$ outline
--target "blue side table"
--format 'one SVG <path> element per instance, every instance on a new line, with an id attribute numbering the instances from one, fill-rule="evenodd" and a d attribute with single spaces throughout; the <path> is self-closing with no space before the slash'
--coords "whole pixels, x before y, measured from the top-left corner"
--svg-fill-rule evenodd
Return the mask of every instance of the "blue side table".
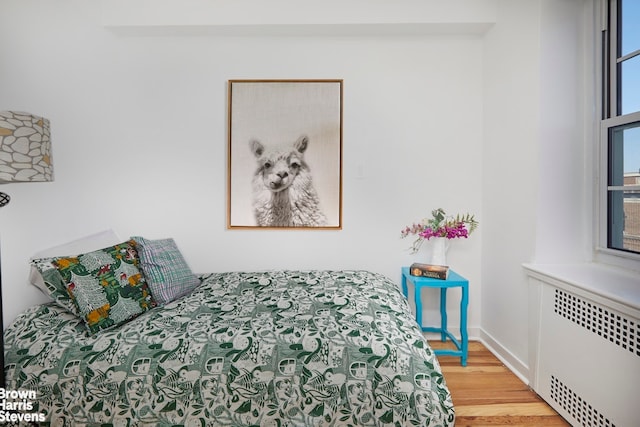
<path id="1" fill-rule="evenodd" d="M 450 269 L 446 280 L 415 276 L 411 275 L 409 267 L 402 267 L 402 290 L 405 297 L 408 297 L 407 281 L 413 282 L 415 292 L 414 297 L 416 308 L 416 318 L 417 322 L 423 331 L 440 333 L 443 343 L 448 338 L 453 342 L 457 350 L 438 349 L 434 350 L 436 355 L 441 355 L 461 357 L 461 365 L 466 367 L 468 354 L 467 312 L 468 304 L 468 280 L 458 274 Z M 441 327 L 431 327 L 423 326 L 422 321 L 422 311 L 421 290 L 424 288 L 440 288 L 440 303 Z M 447 289 L 453 287 L 461 287 L 462 293 L 460 307 L 460 331 L 461 339 L 457 340 L 447 329 L 446 295 Z"/>

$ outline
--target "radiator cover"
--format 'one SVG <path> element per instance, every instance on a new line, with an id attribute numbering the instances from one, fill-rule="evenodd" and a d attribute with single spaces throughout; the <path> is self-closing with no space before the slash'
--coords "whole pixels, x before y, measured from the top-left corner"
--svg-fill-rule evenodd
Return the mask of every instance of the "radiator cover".
<path id="1" fill-rule="evenodd" d="M 637 309 L 555 278 L 532 274 L 530 278 L 530 383 L 533 389 L 559 413 L 574 426 L 598 426 L 635 427 L 640 426 L 640 314 Z"/>

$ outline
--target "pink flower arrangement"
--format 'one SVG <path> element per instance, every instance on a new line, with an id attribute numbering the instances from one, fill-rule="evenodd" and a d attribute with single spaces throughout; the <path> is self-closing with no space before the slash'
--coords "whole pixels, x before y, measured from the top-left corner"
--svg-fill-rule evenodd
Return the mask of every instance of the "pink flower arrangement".
<path id="1" fill-rule="evenodd" d="M 432 211 L 432 218 L 423 219 L 422 222 L 405 227 L 401 232 L 401 237 L 404 238 L 410 235 L 414 235 L 418 236 L 411 248 L 413 253 L 417 252 L 420 248 L 424 240 L 428 240 L 433 237 L 441 237 L 449 239 L 460 238 L 467 238 L 477 228 L 479 223 L 475 219 L 474 215 L 467 214 L 461 215 L 459 214 L 454 217 L 446 215 L 445 211 L 441 208 Z"/>

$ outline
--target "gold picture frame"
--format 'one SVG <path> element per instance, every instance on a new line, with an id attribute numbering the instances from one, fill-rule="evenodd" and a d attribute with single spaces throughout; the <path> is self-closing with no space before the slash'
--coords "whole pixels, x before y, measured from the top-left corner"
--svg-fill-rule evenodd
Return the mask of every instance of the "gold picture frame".
<path id="1" fill-rule="evenodd" d="M 228 171 L 227 228 L 232 229 L 240 228 L 299 229 L 342 229 L 342 150 L 343 80 L 337 79 L 320 80 L 228 80 Z"/>

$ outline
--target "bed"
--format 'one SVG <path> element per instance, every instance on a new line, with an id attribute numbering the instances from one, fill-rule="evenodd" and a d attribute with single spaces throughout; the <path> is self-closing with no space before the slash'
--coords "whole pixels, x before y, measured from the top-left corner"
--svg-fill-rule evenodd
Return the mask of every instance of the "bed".
<path id="1" fill-rule="evenodd" d="M 17 398 L 25 404 L 13 413 L 13 420 L 36 420 L 42 425 L 70 426 L 101 425 L 144 426 L 200 425 L 204 426 L 453 426 L 455 415 L 451 397 L 436 357 L 421 333 L 402 293 L 388 277 L 368 271 L 268 271 L 214 273 L 197 276 L 198 285 L 187 294 L 163 304 L 158 304 L 120 324 L 91 332 L 85 320 L 56 302 L 31 307 L 17 317 L 5 331 L 7 390 L 30 392 Z"/>

